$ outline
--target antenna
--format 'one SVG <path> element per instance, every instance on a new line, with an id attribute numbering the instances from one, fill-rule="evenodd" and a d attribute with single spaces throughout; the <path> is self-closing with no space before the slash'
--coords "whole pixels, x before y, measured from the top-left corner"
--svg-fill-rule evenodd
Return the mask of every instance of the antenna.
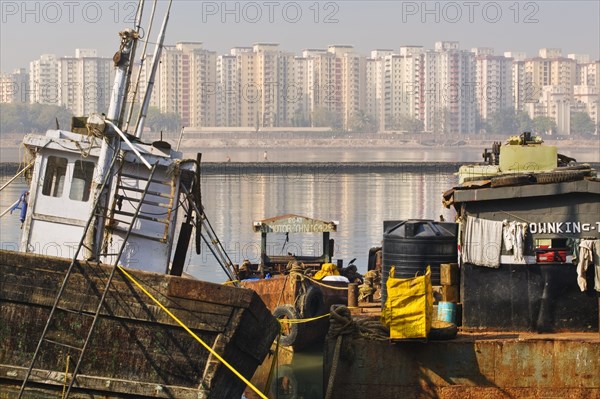
<path id="1" fill-rule="evenodd" d="M 172 0 L 170 0 L 161 28 L 155 50 L 152 68 L 142 106 L 137 123 L 135 134 L 136 138 L 141 138 L 143 130 L 147 112 L 149 105 L 158 65 L 160 61 L 165 35 L 166 27 L 168 23 L 169 16 L 172 3 Z"/>
<path id="2" fill-rule="evenodd" d="M 131 105 L 129 109 L 128 115 L 124 125 L 123 131 L 127 133 L 132 116 L 137 97 L 138 90 L 141 77 L 142 70 L 147 56 L 147 48 L 149 40 L 148 39 L 151 33 L 154 21 L 155 13 L 158 1 L 159 0 L 154 0 L 151 12 L 149 28 L 145 35 L 144 45 L 141 57 L 134 88 L 132 94 Z"/>

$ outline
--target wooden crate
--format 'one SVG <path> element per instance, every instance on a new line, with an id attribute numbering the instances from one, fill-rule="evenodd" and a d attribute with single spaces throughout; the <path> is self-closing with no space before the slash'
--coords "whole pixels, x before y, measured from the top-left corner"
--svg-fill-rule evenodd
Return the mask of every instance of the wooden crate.
<path id="1" fill-rule="evenodd" d="M 440 279 L 441 285 L 446 286 L 459 285 L 460 277 L 460 271 L 457 263 L 451 263 L 447 264 L 440 264 Z"/>
<path id="2" fill-rule="evenodd" d="M 460 290 L 458 285 L 446 285 L 442 286 L 442 300 L 446 302 L 449 302 L 458 303 L 460 298 L 459 295 Z"/>

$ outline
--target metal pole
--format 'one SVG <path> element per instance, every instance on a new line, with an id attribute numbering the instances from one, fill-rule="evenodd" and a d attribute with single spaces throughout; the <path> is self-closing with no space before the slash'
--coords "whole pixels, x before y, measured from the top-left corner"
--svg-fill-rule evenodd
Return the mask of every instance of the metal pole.
<path id="1" fill-rule="evenodd" d="M 26 172 L 28 170 L 34 165 L 35 160 L 33 160 L 25 167 L 20 171 L 13 177 L 8 181 L 0 188 L 0 192 L 9 185 L 20 176 Z"/>
<path id="2" fill-rule="evenodd" d="M 20 199 L 19 199 L 16 201 L 0 214 L 0 218 L 4 216 L 6 214 L 15 206 L 20 202 Z"/>
<path id="3" fill-rule="evenodd" d="M 147 52 L 148 39 L 151 33 L 155 14 L 157 4 L 158 0 L 154 0 L 151 12 L 150 20 L 150 24 L 147 32 L 145 36 L 144 46 L 142 52 L 142 56 L 140 60 L 140 65 L 137 74 L 135 86 L 132 95 L 132 99 L 127 118 L 124 125 L 123 130 L 125 133 L 129 129 L 129 125 L 132 117 L 133 111 L 137 96 L 143 66 L 146 60 Z"/>
<path id="4" fill-rule="evenodd" d="M 136 138 L 141 138 L 148 109 L 151 97 L 158 65 L 160 61 L 165 35 L 166 27 L 168 23 L 172 0 L 170 0 L 166 14 L 159 35 L 159 39 L 156 45 L 151 73 L 148 82 L 146 91 L 137 123 L 135 134 Z"/>

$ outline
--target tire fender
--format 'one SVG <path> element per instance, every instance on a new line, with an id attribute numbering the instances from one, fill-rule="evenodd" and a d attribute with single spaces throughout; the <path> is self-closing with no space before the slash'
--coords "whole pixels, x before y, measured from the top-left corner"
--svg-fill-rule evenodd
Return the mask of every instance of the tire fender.
<path id="1" fill-rule="evenodd" d="M 281 337 L 279 342 L 283 346 L 291 346 L 295 343 L 298 338 L 299 325 L 295 323 L 285 323 L 282 327 Z M 276 307 L 272 313 L 275 318 L 280 319 L 284 319 L 295 320 L 299 319 L 299 315 L 295 308 L 291 305 L 281 305 Z"/>
<path id="2" fill-rule="evenodd" d="M 323 310 L 324 304 L 323 294 L 320 288 L 312 285 L 308 287 L 305 293 L 301 295 L 298 299 L 299 309 L 301 310 L 300 314 L 305 318 L 310 318 L 315 317 L 321 314 Z"/>

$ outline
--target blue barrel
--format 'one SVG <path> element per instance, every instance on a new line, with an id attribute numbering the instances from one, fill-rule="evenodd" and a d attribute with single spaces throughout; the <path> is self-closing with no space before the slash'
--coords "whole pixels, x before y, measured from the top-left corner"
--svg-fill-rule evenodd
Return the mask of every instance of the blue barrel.
<path id="1" fill-rule="evenodd" d="M 456 314 L 457 304 L 450 302 L 446 302 L 440 301 L 437 306 L 438 312 L 438 320 L 451 323 L 455 323 L 456 318 Z"/>

